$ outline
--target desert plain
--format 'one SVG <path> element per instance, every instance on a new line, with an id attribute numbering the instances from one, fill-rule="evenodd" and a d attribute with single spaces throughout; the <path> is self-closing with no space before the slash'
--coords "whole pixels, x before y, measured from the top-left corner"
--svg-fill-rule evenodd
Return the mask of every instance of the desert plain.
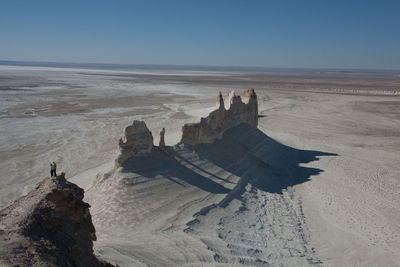
<path id="1" fill-rule="evenodd" d="M 67 179 L 85 189 L 85 199 L 91 206 L 90 210 L 98 238 L 93 247 L 97 256 L 119 266 L 202 266 L 267 265 L 300 266 L 311 265 L 334 266 L 398 266 L 400 261 L 400 71 L 291 69 L 266 69 L 142 67 L 129 68 L 85 66 L 20 66 L 0 65 L 0 208 L 4 208 L 32 189 L 49 174 L 49 163 L 55 160 L 58 172 L 65 172 Z M 213 143 L 189 148 L 179 144 L 184 123 L 197 122 L 213 110 L 219 91 L 225 98 L 232 89 L 239 95 L 247 88 L 254 88 L 258 101 L 258 129 L 243 126 L 228 131 L 225 137 Z M 152 133 L 157 146 L 162 127 L 166 130 L 165 139 L 168 158 L 153 154 L 135 159 L 128 170 L 113 169 L 118 152 L 118 141 L 126 127 L 135 120 L 143 120 Z"/>

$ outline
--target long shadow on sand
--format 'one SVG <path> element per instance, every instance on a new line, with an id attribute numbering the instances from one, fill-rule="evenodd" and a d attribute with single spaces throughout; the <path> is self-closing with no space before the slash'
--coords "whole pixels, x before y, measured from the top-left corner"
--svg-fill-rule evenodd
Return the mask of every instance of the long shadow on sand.
<path id="1" fill-rule="evenodd" d="M 194 146 L 183 144 L 178 144 L 172 147 L 167 147 L 163 150 L 156 149 L 152 153 L 126 161 L 123 166 L 123 172 L 133 172 L 149 178 L 163 177 L 185 187 L 183 181 L 211 193 L 228 193 L 229 190 L 219 183 L 232 183 L 196 163 L 201 162 L 210 163 L 230 173 L 239 177 L 242 185 L 249 183 L 253 186 L 266 192 L 277 193 L 282 193 L 282 190 L 294 185 L 309 181 L 311 176 L 318 174 L 324 170 L 315 168 L 303 167 L 300 164 L 319 160 L 318 156 L 337 156 L 337 154 L 318 151 L 296 149 L 282 144 L 267 136 L 261 131 L 246 124 L 242 124 L 226 131 L 222 139 L 217 140 L 213 143 Z M 245 186 L 241 186 L 234 195 L 238 198 Z"/>
<path id="2" fill-rule="evenodd" d="M 198 173 L 184 165 L 175 158 L 176 153 L 173 147 L 169 147 L 164 150 L 155 149 L 152 153 L 138 157 L 132 158 L 124 162 L 122 172 L 131 173 L 136 173 L 148 178 L 165 178 L 181 186 L 185 187 L 184 181 L 185 182 L 211 193 L 227 193 L 230 191 L 222 185 Z"/>
<path id="3" fill-rule="evenodd" d="M 282 190 L 294 185 L 306 182 L 313 176 L 324 171 L 320 169 L 300 166 L 300 164 L 319 160 L 318 156 L 337 156 L 337 154 L 318 151 L 297 149 L 282 144 L 269 137 L 261 131 L 246 124 L 243 124 L 225 131 L 223 138 L 210 145 L 198 145 L 193 148 L 199 156 L 240 177 L 245 181 L 264 191 L 274 193 L 282 193 Z"/>

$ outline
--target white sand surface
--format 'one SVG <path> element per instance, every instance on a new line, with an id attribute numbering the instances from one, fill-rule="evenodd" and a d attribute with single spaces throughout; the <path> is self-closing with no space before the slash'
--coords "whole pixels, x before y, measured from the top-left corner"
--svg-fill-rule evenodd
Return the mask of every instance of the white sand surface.
<path id="1" fill-rule="evenodd" d="M 287 147 L 274 141 L 260 131 L 248 126 L 241 126 L 226 132 L 224 139 L 213 144 L 194 147 L 179 145 L 132 160 L 125 169 L 119 169 L 99 178 L 95 185 L 87 193 L 87 201 L 92 204 L 92 215 L 99 234 L 96 249 L 100 255 L 108 254 L 108 260 L 124 265 L 118 254 L 112 255 L 109 251 L 116 249 L 118 253 L 144 264 L 163 265 L 204 264 L 237 264 L 262 265 L 266 264 L 305 265 L 319 262 L 309 244 L 309 234 L 300 205 L 293 196 L 293 191 L 287 188 L 308 179 L 305 170 L 297 164 L 313 160 L 317 156 L 326 154 L 313 151 L 301 151 Z M 298 177 L 281 177 L 282 170 L 288 170 L 301 175 Z M 271 156 L 280 153 L 279 159 Z"/>
<path id="2" fill-rule="evenodd" d="M 160 265 L 188 265 L 193 266 L 216 265 L 268 265 L 301 266 L 313 264 L 331 266 L 400 266 L 400 100 L 398 95 L 400 82 L 399 74 L 387 73 L 348 74 L 330 73 L 322 77 L 314 73 L 303 72 L 292 76 L 286 73 L 248 74 L 200 74 L 192 77 L 188 74 L 160 75 L 156 73 L 111 73 L 90 70 L 12 69 L 2 67 L 0 73 L 0 206 L 4 207 L 30 190 L 47 175 L 50 161 L 58 162 L 58 171 L 65 171 L 70 179 L 86 189 L 86 199 L 90 204 L 98 239 L 94 250 L 102 257 L 121 266 Z M 237 129 L 225 139 L 213 145 L 194 148 L 177 145 L 182 125 L 187 122 L 195 122 L 213 107 L 218 91 L 226 93 L 235 88 L 244 89 L 251 86 L 255 88 L 259 102 L 259 130 Z M 154 137 L 154 142 L 158 145 L 158 132 L 165 126 L 168 152 L 152 154 L 133 163 L 129 171 L 111 171 L 117 152 L 117 144 L 122 132 L 134 119 L 145 120 Z"/>

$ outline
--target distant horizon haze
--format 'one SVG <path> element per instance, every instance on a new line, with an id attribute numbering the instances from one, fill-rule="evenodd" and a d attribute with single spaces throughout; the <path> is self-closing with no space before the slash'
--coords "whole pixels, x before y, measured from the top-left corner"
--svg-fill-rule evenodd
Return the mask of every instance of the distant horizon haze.
<path id="1" fill-rule="evenodd" d="M 144 69 L 175 70 L 202 71 L 200 70 L 219 71 L 248 71 L 252 72 L 275 71 L 332 71 L 355 72 L 359 71 L 366 72 L 400 72 L 400 69 L 358 68 L 340 68 L 318 67 L 281 67 L 259 66 L 232 66 L 210 65 L 199 65 L 177 64 L 168 64 L 124 63 L 85 62 L 68 62 L 46 61 L 31 61 L 9 60 L 4 60 L 0 59 L 0 66 L 43 67 L 66 68 L 79 68 L 102 69 Z"/>

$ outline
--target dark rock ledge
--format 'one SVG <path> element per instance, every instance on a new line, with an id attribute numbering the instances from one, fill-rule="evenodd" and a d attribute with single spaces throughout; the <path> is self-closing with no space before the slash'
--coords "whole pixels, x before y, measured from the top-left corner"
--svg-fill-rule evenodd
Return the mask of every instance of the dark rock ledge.
<path id="1" fill-rule="evenodd" d="M 82 200 L 84 196 L 84 190 L 74 184 L 67 181 L 64 173 L 57 177 L 46 178 L 31 192 L 17 200 L 10 206 L 0 211 L 0 266 L 114 266 L 97 258 L 93 253 L 93 242 L 97 239 L 89 210 L 90 205 Z"/>

